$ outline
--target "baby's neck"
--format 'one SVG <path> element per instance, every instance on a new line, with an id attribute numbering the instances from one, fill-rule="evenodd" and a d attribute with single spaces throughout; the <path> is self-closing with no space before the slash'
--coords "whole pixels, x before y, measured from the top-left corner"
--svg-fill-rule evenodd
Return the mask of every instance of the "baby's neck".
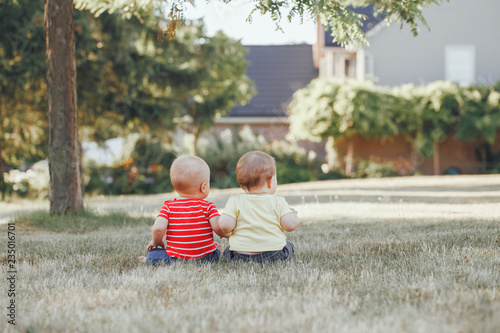
<path id="1" fill-rule="evenodd" d="M 260 188 L 245 189 L 244 190 L 246 194 L 259 195 L 261 195 L 272 194 L 270 189 L 266 186 L 264 186 Z"/>
<path id="2" fill-rule="evenodd" d="M 179 193 L 178 191 L 179 198 L 182 199 L 205 199 L 206 197 L 199 193 L 192 194 L 186 193 Z"/>

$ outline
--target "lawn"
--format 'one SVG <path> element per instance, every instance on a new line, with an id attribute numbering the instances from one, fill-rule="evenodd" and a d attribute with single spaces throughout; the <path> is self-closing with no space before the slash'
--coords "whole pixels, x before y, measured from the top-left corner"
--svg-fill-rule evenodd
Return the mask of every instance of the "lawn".
<path id="1" fill-rule="evenodd" d="M 44 332 L 396 332 L 498 332 L 500 324 L 500 176 L 431 177 L 333 181 L 281 186 L 279 190 L 299 212 L 301 226 L 287 237 L 296 245 L 296 255 L 291 261 L 272 264 L 232 263 L 224 261 L 209 265 L 177 263 L 168 267 L 150 267 L 139 263 L 135 257 L 144 254 L 155 212 L 170 194 L 143 197 L 95 198 L 87 200 L 88 211 L 76 216 L 51 217 L 43 211 L 15 218 L 17 269 L 16 292 L 16 326 L 9 325 L 5 314 L 0 327 L 0 331 Z M 211 198 L 221 209 L 229 196 L 238 190 L 212 191 Z M 31 203 L 13 203 L 25 211 Z M 5 297 L 8 287 L 6 279 L 1 279 Z M 5 273 L 9 268 L 4 257 L 1 267 Z M 4 312 L 9 298 L 2 297 Z M 7 246 L 6 241 L 1 252 L 5 258 Z M 127 212 L 115 213 L 121 206 Z"/>

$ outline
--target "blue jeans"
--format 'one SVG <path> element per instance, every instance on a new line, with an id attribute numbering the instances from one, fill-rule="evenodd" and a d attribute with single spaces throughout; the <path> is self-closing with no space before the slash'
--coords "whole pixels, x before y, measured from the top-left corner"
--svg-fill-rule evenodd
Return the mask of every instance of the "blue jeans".
<path id="1" fill-rule="evenodd" d="M 211 263 L 219 260 L 221 252 L 217 247 L 214 252 L 208 254 L 200 258 L 191 260 L 172 257 L 168 256 L 165 249 L 161 248 L 154 248 L 147 252 L 146 263 L 148 264 L 157 265 L 163 262 L 166 266 L 170 264 L 177 261 L 194 262 L 207 263 Z"/>
<path id="2" fill-rule="evenodd" d="M 247 254 L 239 253 L 235 251 L 231 250 L 229 246 L 224 250 L 223 255 L 226 258 L 230 261 L 250 261 L 262 263 L 265 262 L 270 262 L 278 260 L 286 260 L 290 258 L 294 255 L 294 245 L 291 241 L 287 241 L 285 246 L 282 250 L 274 251 L 269 251 L 253 254 Z"/>

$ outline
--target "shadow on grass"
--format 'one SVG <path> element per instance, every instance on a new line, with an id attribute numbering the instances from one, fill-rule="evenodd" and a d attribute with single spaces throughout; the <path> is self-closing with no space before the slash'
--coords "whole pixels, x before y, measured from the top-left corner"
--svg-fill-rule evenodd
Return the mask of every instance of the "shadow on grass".
<path id="1" fill-rule="evenodd" d="M 21 227 L 25 226 L 52 232 L 82 233 L 93 231 L 103 228 L 117 228 L 131 226 L 151 226 L 154 221 L 149 217 L 133 217 L 125 213 L 110 213 L 102 215 L 89 211 L 82 211 L 74 214 L 62 215 L 52 215 L 46 212 L 39 212 L 27 215 L 21 215 L 15 219 L 15 224 Z"/>

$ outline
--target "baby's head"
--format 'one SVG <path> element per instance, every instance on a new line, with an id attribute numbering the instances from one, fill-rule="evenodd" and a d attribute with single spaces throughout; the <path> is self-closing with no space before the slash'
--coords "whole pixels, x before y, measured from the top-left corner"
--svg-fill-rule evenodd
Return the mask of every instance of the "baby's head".
<path id="1" fill-rule="evenodd" d="M 208 166 L 205 161 L 198 157 L 189 155 L 182 155 L 175 159 L 170 168 L 170 176 L 172 184 L 175 190 L 181 197 L 184 196 L 192 197 L 200 199 L 204 199 L 208 196 L 210 188 L 210 171 Z"/>
<path id="2" fill-rule="evenodd" d="M 237 181 L 244 190 L 249 191 L 253 189 L 264 188 L 270 193 L 274 193 L 276 189 L 276 164 L 274 158 L 264 152 L 258 151 L 252 151 L 244 154 L 238 161 L 236 169 Z"/>

